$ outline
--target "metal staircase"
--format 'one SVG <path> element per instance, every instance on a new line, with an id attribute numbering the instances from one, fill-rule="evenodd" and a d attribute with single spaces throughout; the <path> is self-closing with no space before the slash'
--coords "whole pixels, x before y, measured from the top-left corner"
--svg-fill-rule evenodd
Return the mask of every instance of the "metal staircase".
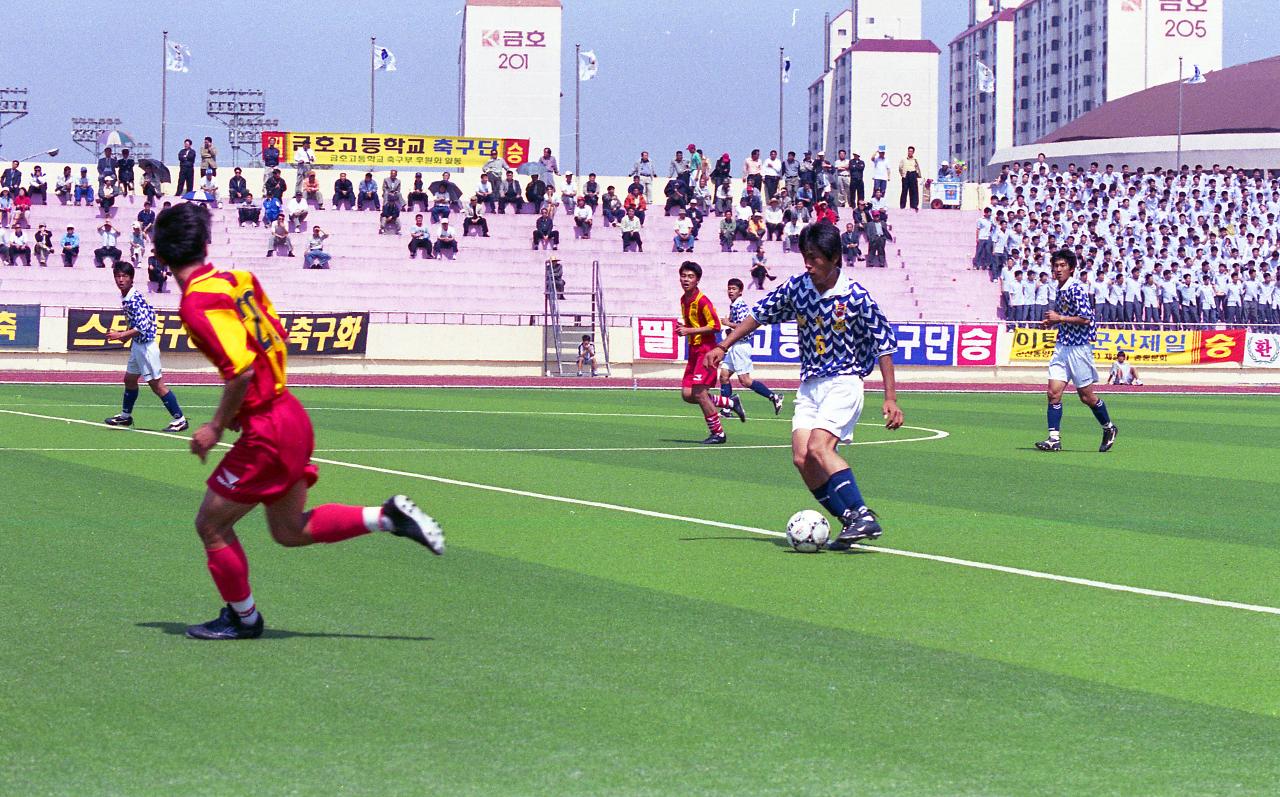
<path id="1" fill-rule="evenodd" d="M 578 349 L 584 335 L 590 335 L 595 344 L 596 354 L 596 375 L 611 376 L 609 346 L 599 261 L 592 261 L 590 290 L 567 290 L 560 260 L 553 258 L 546 261 L 544 275 L 544 373 L 548 376 L 577 376 Z"/>

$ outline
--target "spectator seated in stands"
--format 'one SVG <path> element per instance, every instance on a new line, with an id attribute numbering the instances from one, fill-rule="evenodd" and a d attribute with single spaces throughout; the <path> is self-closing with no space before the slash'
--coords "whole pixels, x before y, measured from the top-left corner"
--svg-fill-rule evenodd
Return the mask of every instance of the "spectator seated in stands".
<path id="1" fill-rule="evenodd" d="M 684 210 L 688 203 L 688 196 L 683 182 L 677 179 L 669 179 L 664 189 L 664 193 L 666 200 L 664 207 L 664 215 L 671 216 L 673 209 L 677 212 Z"/>
<path id="2" fill-rule="evenodd" d="M 30 227 L 29 216 L 32 205 L 32 201 L 25 188 L 19 188 L 16 196 L 13 200 L 13 205 L 14 223 L 24 227 Z"/>
<path id="3" fill-rule="evenodd" d="M 144 197 L 153 201 L 163 196 L 162 184 L 156 175 L 151 170 L 144 170 L 143 174 L 142 191 Z"/>
<path id="4" fill-rule="evenodd" d="M 61 205 L 65 205 L 71 202 L 73 193 L 75 186 L 75 181 L 72 175 L 71 166 L 65 166 L 61 177 L 56 180 L 54 192 Z"/>
<path id="5" fill-rule="evenodd" d="M 572 216 L 577 207 L 578 189 L 572 172 L 566 172 L 563 181 L 559 196 L 560 200 L 563 205 L 566 216 Z"/>
<path id="6" fill-rule="evenodd" d="M 766 230 L 766 240 L 777 241 L 782 241 L 784 221 L 784 213 L 781 207 L 781 197 L 775 196 L 769 202 L 763 213 L 763 218 Z"/>
<path id="7" fill-rule="evenodd" d="M 600 203 L 600 192 L 596 173 L 589 173 L 587 181 L 583 184 L 581 195 L 587 205 L 591 210 L 593 217 Z"/>
<path id="8" fill-rule="evenodd" d="M 11 217 L 14 209 L 14 204 L 8 188 L 0 188 L 0 229 L 9 226 Z"/>
<path id="9" fill-rule="evenodd" d="M 640 224 L 644 225 L 647 208 L 647 200 L 644 195 L 643 190 L 638 192 L 632 191 L 627 194 L 623 201 L 623 208 L 630 213 L 633 211 Z"/>
<path id="10" fill-rule="evenodd" d="M 379 218 L 379 234 L 387 234 L 392 233 L 397 235 L 401 234 L 400 222 L 399 218 L 401 212 L 399 204 L 393 201 L 383 203 Z"/>
<path id="11" fill-rule="evenodd" d="M 844 265 L 851 267 L 858 261 L 862 259 L 860 246 L 861 234 L 856 231 L 854 223 L 850 222 L 845 224 L 845 231 L 841 234 L 841 239 L 844 261 Z M 784 244 L 784 252 L 786 248 Z"/>
<path id="12" fill-rule="evenodd" d="M 238 226 L 242 227 L 246 224 L 251 224 L 254 226 L 260 226 L 262 209 L 255 202 L 252 193 L 245 193 L 241 206 L 237 208 L 238 220 Z"/>
<path id="13" fill-rule="evenodd" d="M 547 183 L 543 181 L 541 175 L 535 174 L 533 178 L 527 185 L 525 189 L 525 198 L 532 206 L 534 212 L 541 214 L 542 208 L 545 202 L 548 189 Z"/>
<path id="14" fill-rule="evenodd" d="M 31 266 L 31 240 L 19 225 L 15 223 L 5 237 L 3 242 L 8 264 L 15 267 L 19 259 L 23 260 L 26 267 Z"/>
<path id="15" fill-rule="evenodd" d="M 331 255 L 324 251 L 325 240 L 330 236 L 323 231 L 319 225 L 315 225 L 312 229 L 312 236 L 308 243 L 308 250 L 304 255 L 304 269 L 330 269 Z"/>
<path id="16" fill-rule="evenodd" d="M 880 211 L 873 211 L 865 230 L 868 242 L 868 252 L 866 256 L 866 267 L 878 267 L 883 268 L 887 267 L 885 249 L 886 241 L 893 239 L 884 220 L 884 213 Z"/>
<path id="17" fill-rule="evenodd" d="M 269 231 L 267 257 L 272 257 L 279 248 L 284 247 L 288 257 L 295 257 L 290 234 L 291 230 L 283 215 L 278 215 L 270 224 Z"/>
<path id="18" fill-rule="evenodd" d="M 643 244 L 640 233 L 642 224 L 636 214 L 636 210 L 633 206 L 627 208 L 625 214 L 620 223 L 622 233 L 621 238 L 623 252 L 627 251 L 629 246 L 634 245 L 637 252 L 643 252 Z"/>
<path id="19" fill-rule="evenodd" d="M 298 191 L 290 201 L 287 206 L 288 222 L 290 232 L 305 230 L 307 225 L 306 221 L 309 211 L 309 206 L 305 200 L 302 192 Z"/>
<path id="20" fill-rule="evenodd" d="M 398 176 L 398 170 L 392 169 L 387 177 L 382 180 L 382 201 L 384 205 L 390 202 L 394 202 L 402 211 L 404 206 L 404 199 L 401 190 L 401 182 Z"/>
<path id="21" fill-rule="evenodd" d="M 750 271 L 753 286 L 758 289 L 763 290 L 765 280 L 773 281 L 778 278 L 769 271 L 764 244 L 758 244 L 752 259 L 752 263 Z"/>
<path id="22" fill-rule="evenodd" d="M 584 334 L 578 349 L 577 368 L 577 376 L 582 376 L 585 368 L 589 368 L 590 374 L 593 377 L 597 376 L 596 355 L 595 347 L 590 334 Z"/>
<path id="23" fill-rule="evenodd" d="M 621 198 L 616 194 L 615 187 L 611 185 L 607 187 L 606 194 L 601 198 L 602 216 L 606 224 L 613 227 L 618 227 L 626 214 Z"/>
<path id="24" fill-rule="evenodd" d="M 583 239 L 590 239 L 594 221 L 593 213 L 591 208 L 587 203 L 585 197 L 578 197 L 573 212 L 573 219 L 577 236 Z"/>
<path id="25" fill-rule="evenodd" d="M 484 207 L 487 213 L 497 213 L 497 202 L 494 185 L 490 180 L 489 174 L 486 172 L 481 174 L 480 181 L 476 189 L 475 197 Z"/>
<path id="26" fill-rule="evenodd" d="M 357 211 L 362 211 L 370 206 L 376 211 L 380 210 L 381 206 L 378 193 L 377 183 L 373 179 L 371 172 L 366 174 L 359 186 L 356 207 Z"/>
<path id="27" fill-rule="evenodd" d="M 766 228 L 763 219 L 763 214 L 755 211 L 748 223 L 746 232 L 744 237 L 748 242 L 748 251 L 758 250 L 766 235 Z"/>
<path id="28" fill-rule="evenodd" d="M 700 238 L 700 231 L 704 220 L 704 216 L 701 210 L 695 204 L 690 204 L 686 209 L 686 215 L 692 225 L 692 234 L 695 239 Z"/>
<path id="29" fill-rule="evenodd" d="M 34 236 L 33 250 L 35 254 L 37 261 L 41 267 L 47 267 L 48 260 L 53 251 L 53 247 L 52 234 L 45 224 L 40 224 Z"/>
<path id="30" fill-rule="evenodd" d="M 434 192 L 430 214 L 432 223 L 437 225 L 442 218 L 449 218 L 452 209 L 451 204 L 451 198 L 448 192 L 443 186 L 438 186 L 439 190 Z"/>
<path id="31" fill-rule="evenodd" d="M 801 223 L 798 219 L 793 217 L 786 222 L 783 229 L 782 249 L 784 253 L 791 252 L 799 252 L 799 235 L 805 225 Z"/>
<path id="32" fill-rule="evenodd" d="M 722 252 L 735 252 L 733 247 L 737 237 L 737 224 L 733 217 L 728 214 L 724 214 L 721 221 L 719 229 L 719 239 Z"/>
<path id="33" fill-rule="evenodd" d="M 471 234 L 473 230 L 479 230 L 481 237 L 489 237 L 489 231 L 488 222 L 484 215 L 484 209 L 477 196 L 473 196 L 464 210 L 463 223 L 463 231 L 464 237 Z"/>
<path id="34" fill-rule="evenodd" d="M 308 174 L 303 183 L 303 195 L 305 200 L 315 202 L 317 210 L 324 211 L 324 198 L 316 172 L 313 171 Z"/>
<path id="35" fill-rule="evenodd" d="M 706 176 L 701 176 L 692 190 L 689 202 L 689 206 L 695 206 L 704 214 L 712 212 L 713 208 L 714 198 L 713 188 L 710 184 Z"/>
<path id="36" fill-rule="evenodd" d="M 283 195 L 287 190 L 287 183 L 281 174 L 279 169 L 277 168 L 272 170 L 271 174 L 264 183 L 264 208 L 267 199 L 272 198 L 283 203 Z"/>
<path id="37" fill-rule="evenodd" d="M 428 188 L 434 190 L 442 187 L 448 195 L 449 204 L 452 210 L 460 212 L 463 208 L 460 199 L 462 195 L 462 190 L 456 183 L 452 181 L 450 172 L 446 171 L 442 173 L 441 179 L 431 184 Z"/>
<path id="38" fill-rule="evenodd" d="M 501 184 L 498 196 L 498 213 L 505 214 L 507 205 L 514 205 L 517 215 L 523 210 L 524 200 L 519 181 L 515 177 L 513 171 L 509 170 L 505 173 L 505 178 Z"/>
<path id="39" fill-rule="evenodd" d="M 151 254 L 147 260 L 149 285 L 154 284 L 156 292 L 164 293 L 168 292 L 166 285 L 167 281 L 171 274 L 167 266 L 159 260 L 153 249 Z"/>
<path id="40" fill-rule="evenodd" d="M 75 262 L 80 250 L 80 240 L 74 226 L 68 226 L 66 231 L 60 239 L 60 247 L 64 266 L 69 268 L 74 266 Z"/>
<path id="41" fill-rule="evenodd" d="M 262 219 L 264 225 L 269 225 L 273 223 L 284 214 L 282 203 L 277 197 L 268 196 L 263 203 L 263 214 Z"/>
<path id="42" fill-rule="evenodd" d="M 83 200 L 86 205 L 90 205 L 94 204 L 94 185 L 89 177 L 87 167 L 81 167 L 80 172 L 80 176 L 75 185 L 74 190 L 74 205 L 79 206 Z"/>
<path id="43" fill-rule="evenodd" d="M 115 177 L 108 175 L 103 178 L 102 188 L 97 200 L 99 206 L 103 217 L 109 217 L 113 214 L 113 210 L 118 194 Z"/>
<path id="44" fill-rule="evenodd" d="M 121 259 L 122 253 L 117 244 L 119 235 L 119 231 L 114 228 L 109 219 L 96 229 L 100 237 L 101 246 L 94 250 L 94 258 L 95 266 L 99 268 L 105 268 L 108 257 L 113 264 Z"/>
<path id="45" fill-rule="evenodd" d="M 549 206 L 542 209 L 536 222 L 532 237 L 532 249 L 537 250 L 540 245 L 545 249 L 548 245 L 553 250 L 558 250 L 559 238 L 559 232 L 554 229 L 554 221 L 552 217 L 552 208 Z"/>
<path id="46" fill-rule="evenodd" d="M 715 189 L 714 196 L 714 212 L 722 216 L 732 217 L 734 210 L 734 206 L 732 195 L 731 184 L 727 181 L 718 184 Z"/>
<path id="47" fill-rule="evenodd" d="M 235 166 L 233 175 L 229 181 L 228 190 L 228 202 L 231 204 L 238 204 L 244 202 L 250 195 L 247 186 L 247 182 L 242 174 L 242 169 Z"/>
<path id="48" fill-rule="evenodd" d="M 424 187 L 423 173 L 419 172 L 414 174 L 413 186 L 407 196 L 404 210 L 411 212 L 416 209 L 421 210 L 425 212 L 428 208 L 429 202 L 429 197 Z M 436 220 L 433 216 L 433 224 Z"/>
<path id="49" fill-rule="evenodd" d="M 9 190 L 11 196 L 15 195 L 21 186 L 22 174 L 19 161 L 14 160 L 10 167 L 6 168 L 0 176 L 0 188 L 4 188 Z"/>
<path id="50" fill-rule="evenodd" d="M 142 230 L 142 226 L 139 222 L 134 222 L 131 229 L 131 233 L 129 243 L 129 259 L 135 268 L 139 267 L 148 245 L 148 240 Z"/>
<path id="51" fill-rule="evenodd" d="M 356 197 L 354 187 L 351 181 L 345 172 L 341 172 L 334 184 L 334 188 L 333 205 L 335 210 L 341 210 L 343 209 L 350 210 L 354 208 L 356 204 Z"/>
<path id="52" fill-rule="evenodd" d="M 411 259 L 416 259 L 419 251 L 424 252 L 424 257 L 429 259 L 434 257 L 429 229 L 425 223 L 423 213 L 415 214 L 413 225 L 409 227 L 410 237 L 408 244 L 408 249 Z"/>
<path id="53" fill-rule="evenodd" d="M 818 224 L 824 223 L 837 225 L 839 221 L 837 211 L 825 201 L 820 201 L 815 205 L 814 212 L 814 217 L 811 223 Z"/>
<path id="54" fill-rule="evenodd" d="M 435 254 L 437 257 L 442 256 L 452 259 L 458 252 L 458 245 L 455 237 L 447 219 L 443 219 L 440 224 L 436 237 L 435 248 Z"/>
<path id="55" fill-rule="evenodd" d="M 681 209 L 674 225 L 673 252 L 694 252 L 694 245 L 696 240 L 693 233 L 693 223 L 689 219 L 686 211 Z"/>
<path id="56" fill-rule="evenodd" d="M 212 171 L 206 171 L 199 187 L 198 191 L 202 193 L 205 200 L 212 206 L 217 206 L 219 198 L 219 188 Z"/>

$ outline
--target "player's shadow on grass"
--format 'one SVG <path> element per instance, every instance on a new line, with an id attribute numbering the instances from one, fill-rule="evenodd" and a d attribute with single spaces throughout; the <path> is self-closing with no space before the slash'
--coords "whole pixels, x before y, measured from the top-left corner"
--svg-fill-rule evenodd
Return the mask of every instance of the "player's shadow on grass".
<path id="1" fill-rule="evenodd" d="M 1079 449 L 1072 449 L 1064 448 L 1058 451 L 1052 452 L 1043 452 L 1033 446 L 1021 446 L 1014 450 L 1032 452 L 1043 454 L 1073 454 L 1098 453 L 1096 449 L 1083 448 Z"/>
<path id="2" fill-rule="evenodd" d="M 661 438 L 659 442 L 664 443 L 688 445 L 694 445 L 701 444 L 703 440 L 697 439 L 683 439 Z M 711 445 L 707 448 L 713 448 L 717 446 Z"/>
<path id="3" fill-rule="evenodd" d="M 414 641 L 418 642 L 433 641 L 433 637 L 419 637 L 409 636 L 339 633 L 311 632 L 301 632 L 275 628 L 267 628 L 263 633 L 261 639 L 315 638 L 356 639 L 402 641 Z M 186 624 L 170 622 L 138 622 L 136 627 L 153 628 L 158 629 L 167 634 L 177 636 L 185 636 Z"/>
<path id="4" fill-rule="evenodd" d="M 680 538 L 680 541 L 744 541 L 768 543 L 778 547 L 789 548 L 789 544 L 784 539 L 752 535 L 748 536 L 732 536 L 723 535 L 719 536 L 710 536 L 690 537 Z"/>

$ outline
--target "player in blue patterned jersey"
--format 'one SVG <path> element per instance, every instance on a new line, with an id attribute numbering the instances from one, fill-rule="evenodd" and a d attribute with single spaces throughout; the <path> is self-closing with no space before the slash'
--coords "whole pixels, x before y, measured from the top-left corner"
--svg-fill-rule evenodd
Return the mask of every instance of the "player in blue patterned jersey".
<path id="1" fill-rule="evenodd" d="M 741 385 L 771 401 L 776 415 L 780 413 L 783 403 L 782 396 L 769 389 L 763 382 L 754 379 L 752 375 L 753 366 L 750 342 L 743 340 L 729 349 L 724 358 L 719 372 L 721 395 L 727 397 L 733 396 L 731 379 L 736 374 Z M 737 278 L 733 278 L 728 281 L 727 291 L 730 303 L 729 317 L 722 322 L 725 329 L 732 330 L 749 315 L 750 305 L 742 295 L 744 287 L 743 282 Z M 721 415 L 727 417 L 733 412 L 727 408 L 721 410 Z"/>
<path id="2" fill-rule="evenodd" d="M 1068 382 L 1074 383 L 1079 399 L 1090 408 L 1104 430 L 1099 452 L 1108 452 L 1115 442 L 1117 430 L 1102 399 L 1095 395 L 1093 387 L 1099 380 L 1093 357 L 1093 345 L 1096 340 L 1096 333 L 1093 303 L 1086 287 L 1074 277 L 1077 261 L 1073 251 L 1064 249 L 1052 254 L 1051 261 L 1053 276 L 1058 285 L 1058 292 L 1052 309 L 1047 312 L 1041 324 L 1047 328 L 1057 327 L 1054 352 L 1048 365 L 1048 438 L 1035 444 L 1040 451 L 1061 451 L 1060 427 L 1063 414 L 1062 395 Z"/>
<path id="3" fill-rule="evenodd" d="M 892 328 L 869 293 L 841 270 L 841 243 L 838 228 L 826 222 L 807 226 L 798 238 L 806 273 L 790 279 L 764 297 L 719 345 L 706 354 L 707 367 L 718 367 L 729 347 L 752 334 L 759 326 L 795 320 L 798 328 L 801 354 L 801 384 L 795 398 L 792 437 L 793 461 L 806 485 L 820 504 L 842 523 L 842 532 L 828 546 L 843 551 L 862 540 L 878 538 L 883 532 L 875 514 L 866 506 L 850 467 L 837 452 L 838 444 L 850 442 L 863 406 L 863 379 L 878 366 L 884 383 L 883 417 L 889 430 L 903 425 L 903 415 L 897 404 L 892 354 L 898 349 Z"/>
<path id="4" fill-rule="evenodd" d="M 127 427 L 133 425 L 132 411 L 139 394 L 139 379 L 144 379 L 172 416 L 172 421 L 164 430 L 174 432 L 185 431 L 189 425 L 173 392 L 164 384 L 158 343 L 156 339 L 156 312 L 134 285 L 134 268 L 130 263 L 123 261 L 113 264 L 113 275 L 116 286 L 120 290 L 128 328 L 122 332 L 116 331 L 108 332 L 107 341 L 132 341 L 124 382 L 125 386 L 121 413 L 106 419 L 105 424 L 112 426 Z"/>

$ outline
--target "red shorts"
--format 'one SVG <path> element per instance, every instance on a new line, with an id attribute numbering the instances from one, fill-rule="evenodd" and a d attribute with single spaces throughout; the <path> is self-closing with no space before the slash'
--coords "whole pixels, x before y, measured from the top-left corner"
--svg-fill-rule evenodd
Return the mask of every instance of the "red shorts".
<path id="1" fill-rule="evenodd" d="M 688 348 L 688 359 L 681 384 L 682 388 L 690 388 L 698 386 L 708 387 L 718 385 L 718 372 L 714 369 L 708 369 L 705 365 L 704 359 L 706 354 L 715 347 L 716 343 L 710 343 Z"/>
<path id="2" fill-rule="evenodd" d="M 212 491 L 229 500 L 243 504 L 272 503 L 281 497 L 300 480 L 305 480 L 309 488 L 318 480 L 318 469 L 309 462 L 314 448 L 314 433 L 308 414 L 298 400 L 290 393 L 286 392 L 275 400 L 271 405 L 243 418 L 240 436 L 215 469 L 206 483 Z"/>

